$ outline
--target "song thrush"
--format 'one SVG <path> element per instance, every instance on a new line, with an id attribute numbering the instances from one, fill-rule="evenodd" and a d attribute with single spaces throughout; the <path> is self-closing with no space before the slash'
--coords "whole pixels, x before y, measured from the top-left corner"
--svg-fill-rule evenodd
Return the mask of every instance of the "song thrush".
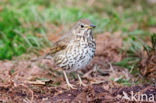
<path id="1" fill-rule="evenodd" d="M 92 27 L 93 28 L 97 27 L 93 25 L 92 24 L 88 19 L 81 19 L 74 25 L 72 29 L 59 39 L 53 46 L 48 54 L 50 57 L 51 55 L 53 59 L 55 64 L 59 67 L 62 68 L 67 84 L 70 88 L 74 88 L 74 85 L 70 84 L 70 83 L 67 77 L 66 72 L 71 72 L 80 70 L 86 67 L 90 62 L 93 58 L 95 53 L 96 47 L 95 41 L 93 37 L 92 31 Z M 78 73 L 78 78 L 80 82 L 80 85 L 86 86 L 85 85 L 82 81 Z"/>

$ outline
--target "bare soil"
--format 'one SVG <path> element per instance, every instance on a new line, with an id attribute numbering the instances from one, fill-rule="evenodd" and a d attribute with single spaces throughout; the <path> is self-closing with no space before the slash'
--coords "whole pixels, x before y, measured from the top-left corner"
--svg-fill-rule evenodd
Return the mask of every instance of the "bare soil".
<path id="1" fill-rule="evenodd" d="M 78 84 L 78 80 L 75 75 L 70 74 L 69 79 L 72 84 L 76 85 L 76 89 L 68 89 L 62 73 L 53 63 L 51 60 L 40 60 L 36 62 L 33 62 L 30 60 L 37 57 L 33 54 L 28 54 L 20 56 L 15 58 L 11 61 L 5 60 L 7 61 L 0 61 L 0 102 L 5 103 L 46 103 L 104 103 L 120 103 L 124 102 L 128 103 L 136 103 L 138 102 L 122 98 L 126 93 L 128 97 L 131 97 L 131 92 L 136 93 L 145 94 L 150 98 L 151 94 L 155 96 L 154 100 L 156 103 L 156 87 L 153 85 L 147 84 L 149 85 L 136 85 L 133 81 L 137 79 L 129 73 L 127 69 L 112 65 L 112 63 L 121 61 L 124 55 L 124 53 L 121 54 L 120 49 L 123 45 L 123 42 L 119 32 L 112 34 L 108 33 L 100 34 L 96 36 L 96 45 L 97 43 L 96 55 L 92 62 L 85 70 L 81 71 L 83 82 L 88 85 L 85 87 L 80 87 Z M 125 79 L 129 79 L 132 86 L 126 86 L 121 83 L 115 82 L 121 78 Z M 143 101 L 139 101 L 138 103 L 142 103 Z M 145 103 L 148 101 L 144 100 Z"/>

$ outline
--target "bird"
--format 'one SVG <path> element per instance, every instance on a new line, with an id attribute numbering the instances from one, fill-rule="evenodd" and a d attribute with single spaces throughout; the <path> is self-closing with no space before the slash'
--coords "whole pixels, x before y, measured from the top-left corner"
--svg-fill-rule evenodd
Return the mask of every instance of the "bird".
<path id="1" fill-rule="evenodd" d="M 85 68 L 91 61 L 95 55 L 96 47 L 96 45 L 95 40 L 93 36 L 92 29 L 96 27 L 97 26 L 93 25 L 89 19 L 80 19 L 75 25 L 57 41 L 56 41 L 50 49 L 50 51 L 45 55 L 48 56 L 49 56 L 53 58 L 54 64 L 55 64 L 59 67 L 60 67 L 63 72 L 67 85 L 70 88 L 75 89 L 75 85 L 74 85 L 70 83 L 66 73 L 72 72 L 76 72 L 82 69 L 86 69 Z M 79 74 L 78 72 L 77 76 L 78 76 L 80 86 L 85 86 L 87 85 L 83 83 Z"/>

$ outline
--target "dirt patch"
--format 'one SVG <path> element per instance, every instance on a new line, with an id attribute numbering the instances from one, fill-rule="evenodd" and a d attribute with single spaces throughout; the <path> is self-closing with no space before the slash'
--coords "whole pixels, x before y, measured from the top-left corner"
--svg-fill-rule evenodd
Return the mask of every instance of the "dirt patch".
<path id="1" fill-rule="evenodd" d="M 123 55 L 119 52 L 123 44 L 122 39 L 119 32 L 113 35 L 106 33 L 97 35 L 96 40 L 97 47 L 96 51 L 96 55 L 92 62 L 86 69 L 81 72 L 83 80 L 83 82 L 87 84 L 87 87 L 80 87 L 78 84 L 78 79 L 73 75 L 69 77 L 71 83 L 76 85 L 77 89 L 72 90 L 68 90 L 67 86 L 61 71 L 58 71 L 58 68 L 54 66 L 53 62 L 50 60 L 45 60 L 43 59 L 36 62 L 33 62 L 29 59 L 36 58 L 35 55 L 30 54 L 28 55 L 24 55 L 15 59 L 11 61 L 1 61 L 0 64 L 0 102 L 6 102 L 25 103 L 23 102 L 32 103 L 30 102 L 37 103 L 63 103 L 61 102 L 70 103 L 70 102 L 75 103 L 79 102 L 82 103 L 101 103 L 124 102 L 130 102 L 130 100 L 122 99 L 122 98 L 126 92 L 128 96 L 131 96 L 131 91 L 134 91 L 134 93 L 138 93 L 138 92 L 146 94 L 149 96 L 152 94 L 156 97 L 156 88 L 150 85 L 140 86 L 126 87 L 121 84 L 117 83 L 118 80 L 123 79 L 129 80 L 133 81 L 135 78 L 131 75 L 129 73 L 126 69 L 116 66 L 111 65 L 113 62 L 117 62 L 121 60 Z"/>
<path id="2" fill-rule="evenodd" d="M 8 88 L 0 87 L 1 92 L 0 90 L 1 97 L 0 100 L 2 102 L 13 102 L 20 103 L 27 102 L 42 103 L 80 103 L 78 102 L 85 103 L 108 103 L 117 102 L 119 103 L 124 102 L 131 103 L 132 101 L 136 103 L 138 99 L 139 100 L 138 103 L 141 102 L 146 102 L 150 100 L 154 102 L 155 101 L 156 101 L 155 99 L 148 99 L 151 98 L 156 98 L 156 87 L 148 85 L 141 86 L 125 87 L 112 87 L 108 89 L 105 89 L 105 85 L 109 84 L 107 82 L 96 85 L 90 85 L 84 88 L 81 88 L 81 87 L 75 90 L 65 90 L 61 88 L 56 88 L 41 86 L 35 86 L 34 84 L 35 88 L 31 86 L 30 85 L 29 89 L 24 86 L 19 86 L 16 88 L 12 88 L 6 87 Z M 147 95 L 147 100 L 145 96 L 142 100 L 141 93 L 145 95 Z M 135 94 L 135 99 L 131 100 L 128 100 L 131 99 L 132 95 L 134 96 Z M 123 98 L 126 94 L 128 97 L 130 99 Z M 151 96 L 152 94 L 153 96 L 153 97 Z M 139 93 L 141 94 L 136 94 Z M 30 89 L 31 87 L 31 91 Z M 133 91 L 133 95 L 132 93 Z"/>

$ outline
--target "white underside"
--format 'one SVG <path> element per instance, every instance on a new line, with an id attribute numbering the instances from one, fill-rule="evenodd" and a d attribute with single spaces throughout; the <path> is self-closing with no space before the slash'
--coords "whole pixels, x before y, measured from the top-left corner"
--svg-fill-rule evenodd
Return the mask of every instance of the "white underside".
<path id="1" fill-rule="evenodd" d="M 68 66 L 73 67 L 69 70 L 67 70 L 71 72 L 72 71 L 76 71 L 82 69 L 83 69 L 91 62 L 92 58 L 93 54 L 94 56 L 94 52 L 93 52 L 94 50 L 91 50 L 94 48 L 91 48 L 85 44 L 81 44 L 80 48 L 79 46 L 79 49 L 77 45 L 72 45 L 74 49 L 73 48 L 70 52 L 69 50 L 66 54 L 60 54 L 61 57 L 66 58 L 67 58 L 67 62 L 64 64 L 60 64 L 60 67 L 66 64 L 66 65 L 70 65 Z M 68 45 L 67 49 L 70 48 L 71 45 Z"/>

